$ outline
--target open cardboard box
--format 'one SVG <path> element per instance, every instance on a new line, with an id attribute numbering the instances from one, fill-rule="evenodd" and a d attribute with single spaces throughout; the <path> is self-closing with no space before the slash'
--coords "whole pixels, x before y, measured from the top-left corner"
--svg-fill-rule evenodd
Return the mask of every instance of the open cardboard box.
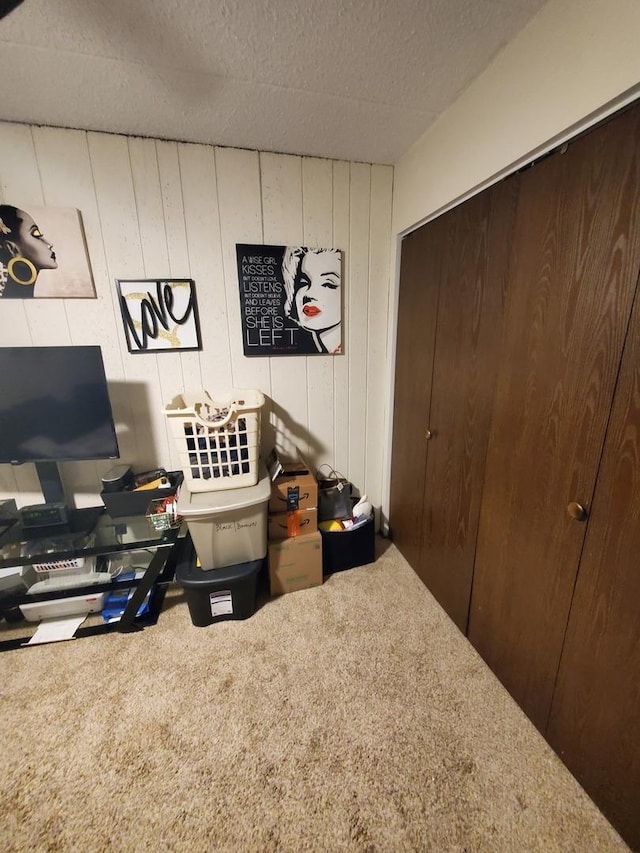
<path id="1" fill-rule="evenodd" d="M 268 508 L 270 513 L 284 513 L 295 510 L 308 510 L 317 508 L 317 482 L 309 467 L 303 459 L 291 461 L 283 461 L 274 447 L 267 458 L 266 462 L 271 478 L 271 494 Z"/>

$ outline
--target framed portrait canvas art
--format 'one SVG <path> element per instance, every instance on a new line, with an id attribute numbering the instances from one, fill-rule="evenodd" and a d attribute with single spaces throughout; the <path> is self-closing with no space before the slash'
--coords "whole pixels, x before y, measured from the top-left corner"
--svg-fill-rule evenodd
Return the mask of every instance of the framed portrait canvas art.
<path id="1" fill-rule="evenodd" d="M 139 280 L 117 280 L 118 295 L 128 350 L 132 353 L 190 350 L 201 350 L 201 341 L 194 280 L 190 279 L 145 279 Z"/>
<path id="2" fill-rule="evenodd" d="M 96 293 L 87 250 L 80 212 L 72 208 L 41 207 L 0 204 L 0 298 L 95 298 Z"/>
<path id="3" fill-rule="evenodd" d="M 342 253 L 339 249 L 292 246 L 236 244 L 239 290 L 244 352 L 245 356 L 304 355 L 337 355 L 343 352 L 342 329 Z"/>

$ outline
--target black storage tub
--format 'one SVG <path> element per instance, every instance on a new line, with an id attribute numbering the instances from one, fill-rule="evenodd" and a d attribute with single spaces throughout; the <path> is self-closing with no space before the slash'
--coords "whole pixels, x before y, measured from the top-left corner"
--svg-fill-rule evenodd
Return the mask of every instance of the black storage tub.
<path id="1" fill-rule="evenodd" d="M 323 574 L 326 575 L 374 562 L 375 558 L 375 514 L 363 524 L 355 528 L 336 531 L 327 531 L 320 529 L 322 544 Z"/>
<path id="2" fill-rule="evenodd" d="M 266 560 L 261 559 L 205 571 L 196 565 L 195 550 L 186 548 L 189 558 L 181 561 L 176 569 L 175 580 L 184 589 L 192 623 L 198 627 L 204 627 L 220 621 L 233 620 L 244 620 L 252 616 L 256 608 L 258 578 Z"/>

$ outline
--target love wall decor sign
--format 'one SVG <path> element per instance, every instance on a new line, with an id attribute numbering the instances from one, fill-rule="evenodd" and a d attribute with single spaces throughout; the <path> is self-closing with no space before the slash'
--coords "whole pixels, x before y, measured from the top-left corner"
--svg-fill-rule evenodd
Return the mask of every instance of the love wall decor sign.
<path id="1" fill-rule="evenodd" d="M 201 350 L 201 341 L 194 280 L 190 279 L 149 279 L 145 280 L 116 280 L 120 306 L 128 349 L 132 353 L 195 350 Z"/>

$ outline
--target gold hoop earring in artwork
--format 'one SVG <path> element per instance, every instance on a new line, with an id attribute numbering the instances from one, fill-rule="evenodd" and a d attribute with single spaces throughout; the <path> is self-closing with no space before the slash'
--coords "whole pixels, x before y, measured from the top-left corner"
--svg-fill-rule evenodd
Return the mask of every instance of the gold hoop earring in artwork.
<path id="1" fill-rule="evenodd" d="M 31 285 L 35 283 L 37 276 L 37 270 L 33 263 L 27 259 L 21 256 L 11 258 L 8 263 L 7 268 L 8 272 L 13 281 L 22 285 Z M 15 272 L 15 264 L 22 264 L 26 267 L 29 274 L 29 278 L 22 278 Z"/>

